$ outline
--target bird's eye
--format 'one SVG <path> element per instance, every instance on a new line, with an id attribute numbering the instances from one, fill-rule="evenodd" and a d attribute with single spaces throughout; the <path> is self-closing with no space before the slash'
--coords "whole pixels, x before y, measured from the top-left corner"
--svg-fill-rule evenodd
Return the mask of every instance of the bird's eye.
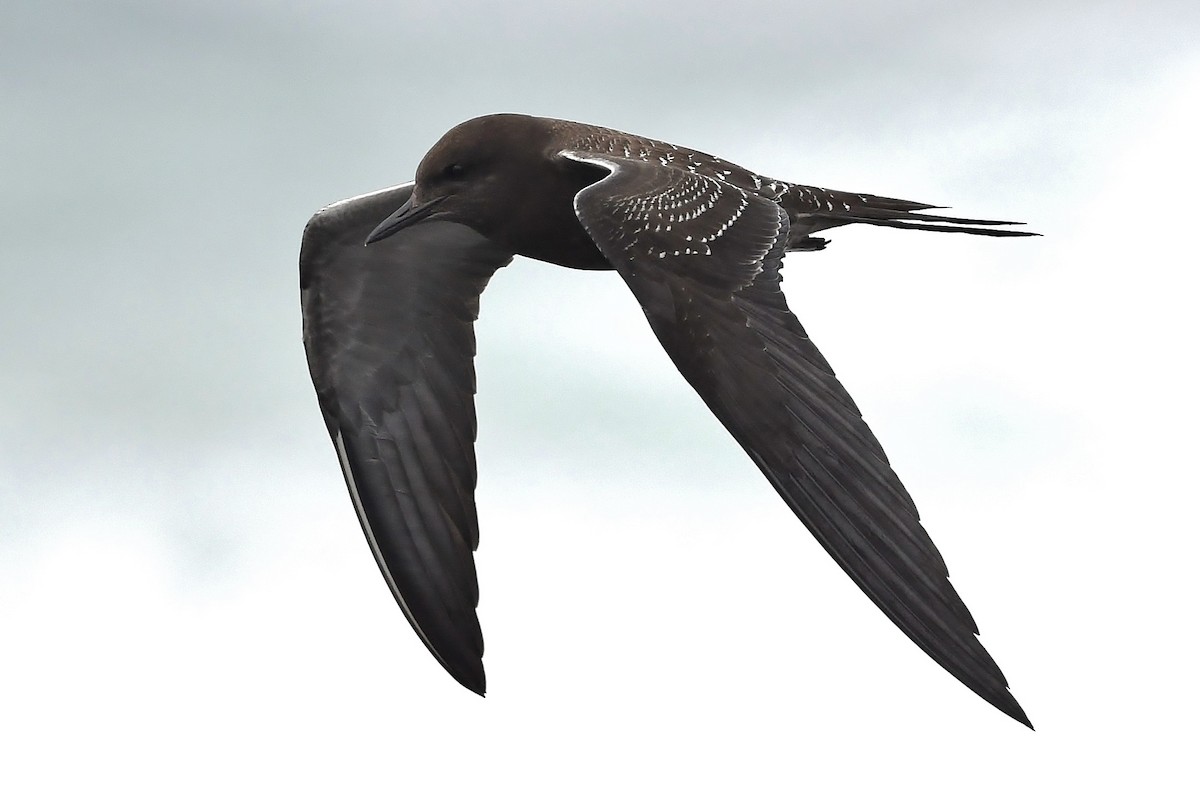
<path id="1" fill-rule="evenodd" d="M 443 177 L 450 179 L 457 179 L 463 177 L 466 171 L 464 165 L 457 163 L 447 165 L 443 168 L 441 173 Z"/>

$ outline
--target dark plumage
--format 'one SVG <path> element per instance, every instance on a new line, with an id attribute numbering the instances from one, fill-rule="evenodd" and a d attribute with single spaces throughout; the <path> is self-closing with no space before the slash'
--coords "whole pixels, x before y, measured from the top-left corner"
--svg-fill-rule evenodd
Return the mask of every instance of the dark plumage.
<path id="1" fill-rule="evenodd" d="M 998 236 L 1031 235 L 998 227 L 1017 223 L 945 217 L 916 202 L 795 185 L 767 178 L 705 153 L 594 126 L 516 115 L 471 119 L 448 132 L 422 160 L 413 183 L 337 203 L 318 212 L 306 226 L 300 260 L 305 344 L 317 395 L 363 529 L 390 588 L 420 638 L 449 673 L 467 688 L 483 694 L 482 636 L 475 612 L 478 592 L 472 553 L 479 541 L 475 504 L 474 325 L 480 295 L 494 271 L 519 254 L 575 268 L 616 270 L 642 306 L 650 325 L 675 364 L 813 535 L 868 596 L 923 650 L 981 697 L 1022 723 L 1029 723 L 996 664 L 978 641 L 976 624 L 948 580 L 945 563 L 920 524 L 915 506 L 856 406 L 784 301 L 779 272 L 785 252 L 823 249 L 827 240 L 811 234 L 849 223 Z"/>

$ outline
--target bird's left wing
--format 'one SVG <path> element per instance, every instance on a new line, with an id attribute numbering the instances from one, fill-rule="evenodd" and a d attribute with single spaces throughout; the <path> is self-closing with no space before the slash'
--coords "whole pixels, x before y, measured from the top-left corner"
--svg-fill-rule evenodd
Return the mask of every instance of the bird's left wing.
<path id="1" fill-rule="evenodd" d="M 483 694 L 482 636 L 475 612 L 479 593 L 472 554 L 478 542 L 475 490 L 474 331 L 480 293 L 496 269 L 508 263 L 513 256 L 465 225 L 441 221 L 420 222 L 382 242 L 363 245 L 371 230 L 409 199 L 413 185 L 408 184 L 334 204 L 317 213 L 305 228 L 300 257 L 304 341 L 312 378 L 358 517 L 384 578 L 414 629 L 439 662 L 464 686 Z"/>
<path id="2" fill-rule="evenodd" d="M 994 661 L 979 642 L 975 623 L 947 578 L 946 564 L 919 522 L 917 510 L 861 414 L 785 302 L 778 273 L 789 236 L 788 216 L 775 202 L 723 181 L 664 164 L 582 151 L 566 151 L 562 157 L 608 169 L 609 175 L 582 189 L 574 199 L 579 220 L 637 297 L 655 334 L 681 372 L 819 542 L 883 612 L 936 661 L 990 703 L 1021 722 L 1029 723 Z"/>

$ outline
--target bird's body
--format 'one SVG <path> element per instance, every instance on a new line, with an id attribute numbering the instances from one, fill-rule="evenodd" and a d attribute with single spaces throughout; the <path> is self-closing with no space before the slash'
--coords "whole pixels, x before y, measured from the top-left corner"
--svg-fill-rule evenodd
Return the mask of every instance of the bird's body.
<path id="1" fill-rule="evenodd" d="M 977 640 L 974 621 L 948 581 L 943 560 L 920 525 L 915 507 L 857 408 L 783 300 L 779 272 L 784 252 L 822 249 L 827 242 L 812 233 L 850 223 L 1004 236 L 1029 235 L 995 227 L 1015 223 L 955 218 L 926 213 L 933 206 L 874 195 L 845 193 L 773 180 L 706 153 L 603 128 L 552 119 L 507 115 L 473 119 L 449 131 L 422 159 L 413 183 L 328 206 L 310 220 L 300 255 L 306 348 L 318 397 L 365 534 L 392 592 L 420 637 L 451 675 L 473 690 L 483 693 L 482 639 L 475 613 L 478 596 L 472 554 L 479 539 L 475 508 L 473 329 L 480 294 L 493 272 L 518 254 L 574 268 L 617 271 L 637 298 L 653 330 L 681 372 L 827 551 L 887 615 L 932 657 L 994 706 L 1028 724 L 998 668 Z"/>

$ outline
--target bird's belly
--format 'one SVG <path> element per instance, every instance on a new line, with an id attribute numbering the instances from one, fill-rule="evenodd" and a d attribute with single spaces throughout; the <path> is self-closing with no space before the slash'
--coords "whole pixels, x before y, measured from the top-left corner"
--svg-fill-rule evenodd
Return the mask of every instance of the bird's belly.
<path id="1" fill-rule="evenodd" d="M 589 240 L 587 245 L 558 245 L 556 250 L 544 252 L 538 251 L 520 251 L 522 255 L 570 268 L 585 270 L 613 270 L 612 265 Z"/>
<path id="2" fill-rule="evenodd" d="M 610 270 L 614 269 L 576 218 L 571 216 L 538 223 L 537 227 L 528 229 L 513 241 L 512 247 L 517 254 L 566 267 L 587 270 Z"/>

